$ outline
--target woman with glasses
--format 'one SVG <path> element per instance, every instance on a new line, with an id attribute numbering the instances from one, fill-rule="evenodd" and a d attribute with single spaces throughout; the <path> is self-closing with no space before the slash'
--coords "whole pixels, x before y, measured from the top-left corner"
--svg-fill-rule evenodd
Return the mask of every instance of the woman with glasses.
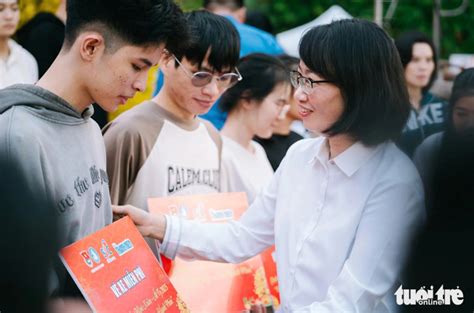
<path id="1" fill-rule="evenodd" d="M 393 312 L 397 310 L 394 293 L 399 286 L 399 275 L 413 236 L 424 218 L 423 187 L 416 169 L 409 159 L 392 141 L 401 132 L 410 109 L 407 92 L 403 82 L 403 69 L 393 42 L 383 29 L 371 22 L 355 19 L 346 19 L 310 29 L 301 39 L 299 51 L 301 59 L 298 70 L 292 73 L 292 81 L 296 89 L 295 95 L 305 127 L 320 134 L 318 138 L 301 140 L 292 146 L 269 184 L 259 195 L 239 221 L 226 224 L 211 225 L 192 222 L 169 216 L 153 216 L 130 206 L 113 208 L 116 213 L 129 214 L 144 234 L 162 242 L 161 251 L 170 258 L 207 259 L 223 262 L 240 262 L 259 253 L 274 243 L 282 312 Z"/>
<path id="2" fill-rule="evenodd" d="M 228 190 L 246 192 L 250 204 L 256 196 L 265 185 L 269 183 L 273 174 L 273 169 L 262 146 L 252 139 L 256 136 L 267 138 L 271 137 L 274 129 L 290 97 L 291 87 L 288 71 L 283 63 L 277 58 L 263 54 L 250 54 L 239 61 L 238 68 L 244 79 L 224 93 L 219 103 L 223 112 L 229 113 L 221 132 L 223 139 L 223 165 L 226 171 Z"/>

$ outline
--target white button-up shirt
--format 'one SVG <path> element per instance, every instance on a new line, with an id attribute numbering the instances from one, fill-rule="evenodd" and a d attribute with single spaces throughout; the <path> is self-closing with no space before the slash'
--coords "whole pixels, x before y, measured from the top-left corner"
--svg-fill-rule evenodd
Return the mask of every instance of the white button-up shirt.
<path id="1" fill-rule="evenodd" d="M 395 301 L 393 293 L 399 284 L 398 277 L 413 236 L 425 217 L 422 183 L 412 162 L 390 141 L 372 148 L 356 143 L 332 160 L 328 160 L 329 151 L 326 138 L 301 140 L 291 147 L 269 185 L 256 199 L 239 221 L 223 224 L 202 224 L 192 221 L 185 221 L 177 217 L 167 216 L 167 229 L 161 249 L 166 256 L 173 258 L 177 255 L 186 259 L 207 259 L 237 263 L 259 253 L 272 244 L 276 245 L 276 259 L 281 301 L 281 312 L 362 312 L 393 312 Z"/>
<path id="2" fill-rule="evenodd" d="M 38 66 L 34 57 L 26 50 L 10 38 L 8 42 L 10 53 L 7 59 L 5 60 L 0 59 L 0 89 L 7 87 L 11 85 L 20 83 L 25 84 L 34 84 L 38 79 Z"/>

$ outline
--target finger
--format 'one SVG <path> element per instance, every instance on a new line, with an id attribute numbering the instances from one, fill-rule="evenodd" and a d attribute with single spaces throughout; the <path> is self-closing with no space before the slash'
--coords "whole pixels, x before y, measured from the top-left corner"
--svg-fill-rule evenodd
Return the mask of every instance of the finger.
<path id="1" fill-rule="evenodd" d="M 142 224 L 144 219 L 146 219 L 146 218 L 148 214 L 147 212 L 136 207 L 129 205 L 117 206 L 113 205 L 112 208 L 114 213 L 119 216 L 126 216 L 126 215 L 130 216 L 135 223 Z"/>
<path id="2" fill-rule="evenodd" d="M 128 215 L 122 214 L 118 214 L 114 213 L 113 216 L 113 220 L 114 222 Z"/>
<path id="3" fill-rule="evenodd" d="M 112 205 L 112 211 L 116 214 L 126 215 L 127 213 L 127 207 L 129 206 L 124 205 L 126 206 L 116 205 Z"/>
<path id="4" fill-rule="evenodd" d="M 265 313 L 265 307 L 261 304 L 255 304 L 251 306 L 251 308 L 250 312 L 255 313 Z"/>

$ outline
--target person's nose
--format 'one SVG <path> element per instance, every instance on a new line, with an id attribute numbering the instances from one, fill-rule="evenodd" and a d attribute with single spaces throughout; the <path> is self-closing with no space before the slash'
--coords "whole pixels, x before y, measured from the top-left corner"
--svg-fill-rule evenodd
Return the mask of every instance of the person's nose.
<path id="1" fill-rule="evenodd" d="M 293 96 L 296 101 L 299 102 L 306 102 L 308 98 L 308 95 L 304 92 L 302 87 L 300 86 L 298 86 L 295 91 Z"/>
<path id="2" fill-rule="evenodd" d="M 221 90 L 220 89 L 217 80 L 214 76 L 211 81 L 206 85 L 203 88 L 203 93 L 213 98 L 218 96 Z"/>
<path id="3" fill-rule="evenodd" d="M 430 61 L 424 60 L 419 63 L 419 68 L 424 71 L 429 70 L 431 63 Z"/>
<path id="4" fill-rule="evenodd" d="M 4 18 L 7 20 L 12 20 L 15 14 L 13 10 L 8 8 L 4 11 Z"/>
<path id="5" fill-rule="evenodd" d="M 472 130 L 474 130 L 474 113 L 470 113 L 468 117 L 467 125 L 467 129 L 468 128 Z"/>
<path id="6" fill-rule="evenodd" d="M 145 72 L 141 73 L 140 74 L 134 82 L 133 87 L 136 91 L 141 92 L 143 92 L 146 88 L 147 81 L 148 75 L 148 71 L 143 71 Z"/>

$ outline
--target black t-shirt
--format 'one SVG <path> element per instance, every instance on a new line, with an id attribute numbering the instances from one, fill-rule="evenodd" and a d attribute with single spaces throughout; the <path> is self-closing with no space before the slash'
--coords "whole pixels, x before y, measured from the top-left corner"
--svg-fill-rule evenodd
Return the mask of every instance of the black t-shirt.
<path id="1" fill-rule="evenodd" d="M 19 30 L 16 35 L 17 42 L 32 54 L 35 58 L 38 64 L 38 73 L 40 77 L 46 72 L 60 51 L 64 40 L 65 24 L 57 17 L 53 14 L 48 12 L 41 12 L 34 17 Z"/>
<path id="2" fill-rule="evenodd" d="M 262 145 L 266 153 L 271 165 L 274 170 L 276 170 L 281 162 L 290 146 L 297 141 L 304 138 L 302 136 L 292 131 L 288 135 L 284 135 L 274 134 L 270 139 L 264 139 L 256 137 L 255 140 Z"/>

